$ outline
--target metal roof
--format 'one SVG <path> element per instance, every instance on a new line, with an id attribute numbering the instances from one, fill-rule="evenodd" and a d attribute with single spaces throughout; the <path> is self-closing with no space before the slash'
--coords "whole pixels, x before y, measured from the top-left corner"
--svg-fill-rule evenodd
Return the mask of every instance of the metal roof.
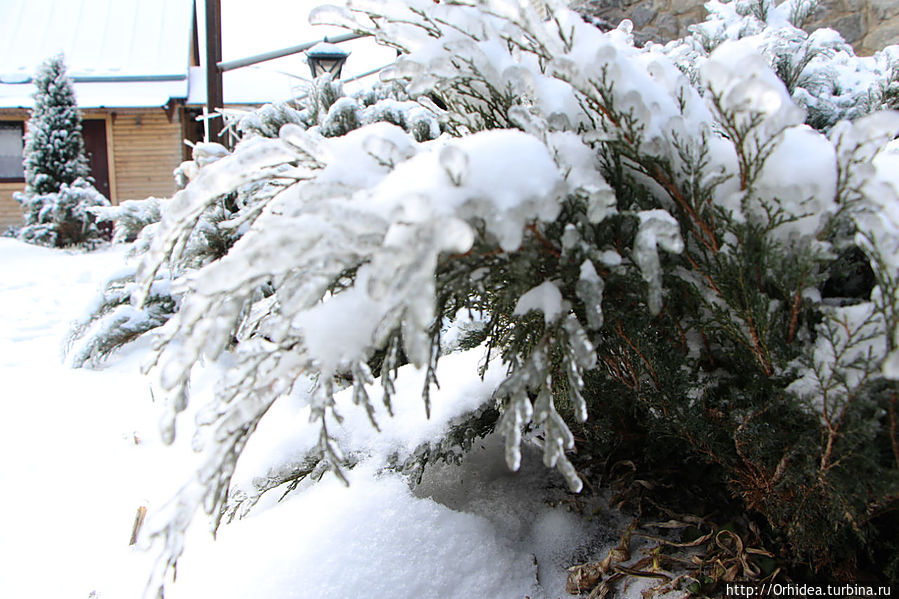
<path id="1" fill-rule="evenodd" d="M 73 78 L 79 103 L 84 108 L 104 106 L 161 106 L 172 97 L 187 97 L 188 61 L 194 0 L 0 0 L 0 107 L 30 107 L 34 87 L 27 82 L 44 59 L 60 52 L 64 54 L 69 76 Z"/>
<path id="2" fill-rule="evenodd" d="M 63 52 L 72 77 L 186 75 L 193 10 L 193 0 L 3 0 L 0 4 L 0 76 L 17 73 L 31 73 L 48 56 Z"/>
<path id="3" fill-rule="evenodd" d="M 39 64 L 52 55 L 63 52 L 80 108 L 148 107 L 164 106 L 171 98 L 186 100 L 189 105 L 205 104 L 205 71 L 188 67 L 195 0 L 0 0 L 0 108 L 31 108 L 34 86 L 29 82 Z M 306 20 L 310 8 L 326 0 L 257 0 L 260 9 L 249 11 L 242 0 L 223 0 L 224 59 L 233 60 L 302 43 L 309 46 L 327 36 L 346 34 L 345 30 L 333 27 L 311 27 Z M 309 71 L 301 54 L 224 73 L 224 98 L 226 104 L 260 104 L 294 97 Z M 343 42 L 340 47 L 351 52 L 343 74 L 348 80 L 394 61 L 396 53 L 369 38 Z M 197 15 L 201 65 L 204 60 L 204 15 L 201 9 Z"/>

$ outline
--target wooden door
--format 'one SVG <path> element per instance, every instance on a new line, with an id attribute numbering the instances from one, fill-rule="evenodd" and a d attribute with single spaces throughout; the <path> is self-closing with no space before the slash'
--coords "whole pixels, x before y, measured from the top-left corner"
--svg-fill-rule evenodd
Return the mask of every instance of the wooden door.
<path id="1" fill-rule="evenodd" d="M 110 198 L 110 190 L 106 127 L 106 119 L 85 119 L 82 123 L 82 131 L 91 171 L 91 175 L 94 179 L 94 185 L 105 197 Z"/>

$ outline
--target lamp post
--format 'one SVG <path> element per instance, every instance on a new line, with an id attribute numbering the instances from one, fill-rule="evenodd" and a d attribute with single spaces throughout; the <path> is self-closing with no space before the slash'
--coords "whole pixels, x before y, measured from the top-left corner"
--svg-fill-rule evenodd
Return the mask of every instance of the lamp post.
<path id="1" fill-rule="evenodd" d="M 321 42 L 310 48 L 306 53 L 307 61 L 314 79 L 327 73 L 331 75 L 333 79 L 339 79 L 341 75 L 341 70 L 350 53 L 341 49 L 337 45 L 325 42 Z"/>

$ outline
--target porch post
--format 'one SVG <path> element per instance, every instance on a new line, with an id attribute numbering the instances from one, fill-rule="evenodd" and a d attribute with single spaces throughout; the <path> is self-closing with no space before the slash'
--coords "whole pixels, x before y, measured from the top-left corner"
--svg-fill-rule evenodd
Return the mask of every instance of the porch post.
<path id="1" fill-rule="evenodd" d="M 207 114 L 211 116 L 219 109 L 223 108 L 222 71 L 217 67 L 222 58 L 221 13 L 221 5 L 220 0 L 205 0 L 206 18 L 206 48 Z M 208 122 L 209 142 L 224 142 L 219 138 L 223 127 L 222 118 L 210 118 Z"/>

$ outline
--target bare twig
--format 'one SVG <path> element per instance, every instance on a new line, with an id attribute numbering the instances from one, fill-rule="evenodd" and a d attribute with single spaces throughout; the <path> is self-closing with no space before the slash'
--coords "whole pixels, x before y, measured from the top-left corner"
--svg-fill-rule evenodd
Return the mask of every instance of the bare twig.
<path id="1" fill-rule="evenodd" d="M 136 544 L 141 529 L 146 516 L 147 508 L 144 506 L 139 506 L 136 512 L 131 535 L 129 546 L 132 546 Z"/>

